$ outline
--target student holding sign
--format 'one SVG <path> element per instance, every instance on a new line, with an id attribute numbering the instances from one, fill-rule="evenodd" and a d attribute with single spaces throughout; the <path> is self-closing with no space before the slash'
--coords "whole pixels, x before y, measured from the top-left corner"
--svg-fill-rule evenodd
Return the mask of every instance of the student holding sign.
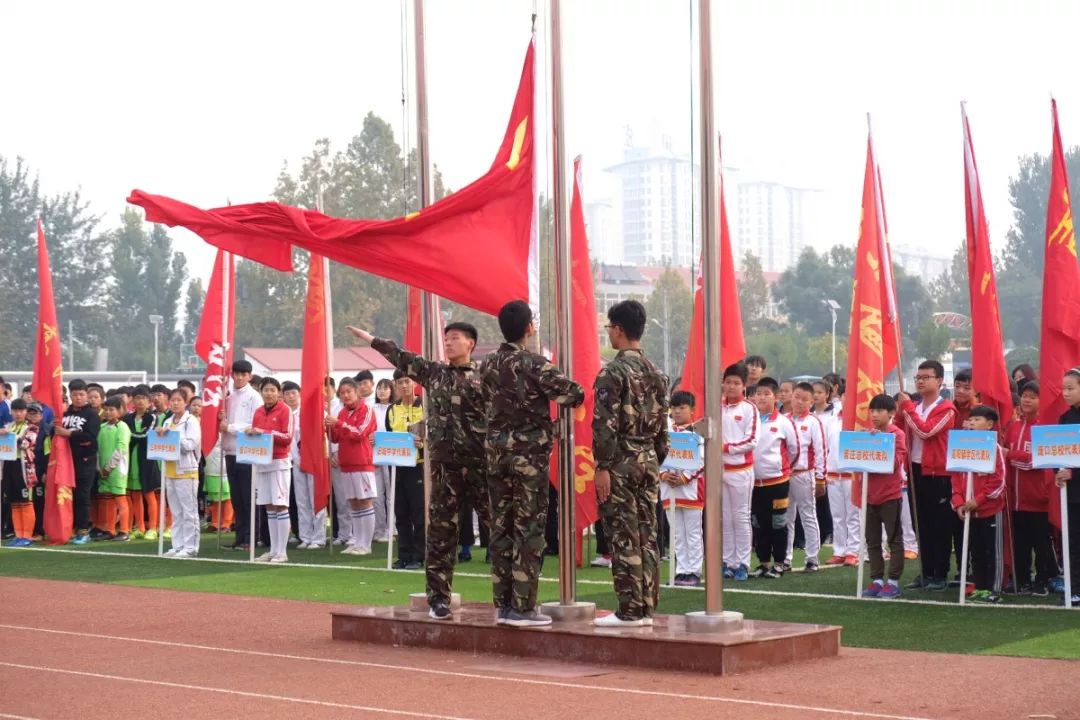
<path id="1" fill-rule="evenodd" d="M 255 484 L 254 505 L 266 505 L 270 543 L 270 549 L 258 557 L 258 561 L 274 563 L 287 563 L 287 546 L 290 529 L 289 504 L 292 463 L 290 453 L 294 428 L 292 412 L 281 399 L 281 385 L 275 378 L 269 377 L 262 380 L 261 393 L 264 404 L 255 411 L 251 425 L 246 431 L 247 435 L 268 434 L 272 437 L 272 457 L 269 463 L 253 465 Z"/>
<path id="2" fill-rule="evenodd" d="M 1080 607 L 1080 475 L 1077 468 L 1065 468 L 1057 470 L 1055 478 L 1057 488 L 1066 488 L 1067 498 L 1067 507 L 1061 507 L 1061 514 L 1068 513 L 1068 537 L 1062 540 L 1068 544 L 1071 597 L 1064 598 L 1065 607 Z M 1070 407 L 1060 416 L 1059 424 L 1066 425 L 1080 424 L 1080 368 L 1073 368 L 1066 373 L 1062 382 L 1062 396 Z"/>
<path id="3" fill-rule="evenodd" d="M 973 602 L 988 603 L 999 603 L 1002 580 L 1002 566 L 998 551 L 1003 542 L 1003 530 L 1002 513 L 1005 508 L 1005 463 L 1003 450 L 998 446 L 996 450 L 995 470 L 991 473 L 973 473 L 973 497 L 966 501 L 967 473 L 959 472 L 952 473 L 952 506 L 961 520 L 970 514 L 970 552 L 974 574 L 975 592 L 970 598 Z M 999 419 L 996 411 L 988 406 L 980 405 L 973 408 L 965 425 L 966 430 L 994 431 Z"/>
<path id="4" fill-rule="evenodd" d="M 199 550 L 199 521 L 197 496 L 199 456 L 201 452 L 201 429 L 199 421 L 187 411 L 187 397 L 179 387 L 169 393 L 169 407 L 172 414 L 154 432 L 159 437 L 164 437 L 169 431 L 177 431 L 180 437 L 180 454 L 178 460 L 163 462 L 164 487 L 167 505 L 173 517 L 172 548 L 164 554 L 168 557 L 196 557 Z"/>
<path id="5" fill-rule="evenodd" d="M 676 586 L 696 587 L 701 584 L 702 567 L 704 556 L 702 524 L 705 496 L 705 481 L 703 468 L 698 471 L 662 469 L 660 476 L 661 501 L 668 507 L 670 499 L 674 499 L 674 508 L 668 510 L 668 520 L 674 534 L 676 573 L 674 582 Z M 671 395 L 671 431 L 676 432 L 693 432 L 693 413 L 696 397 L 688 391 L 677 391 Z"/>
<path id="6" fill-rule="evenodd" d="M 896 599 L 901 595 L 899 580 L 902 575 L 905 562 L 902 520 L 902 498 L 907 451 L 905 433 L 893 423 L 896 407 L 895 399 L 885 394 L 880 394 L 871 399 L 869 406 L 871 421 L 875 432 L 885 432 L 894 434 L 894 465 L 891 473 L 867 473 L 866 527 L 865 532 L 867 553 L 870 563 L 871 584 L 862 593 L 862 597 L 871 598 Z M 882 531 L 884 527 L 890 554 L 887 579 L 882 549 Z M 861 503 L 861 488 L 855 483 L 857 501 Z"/>
<path id="7" fill-rule="evenodd" d="M 759 564 L 750 577 L 772 579 L 780 578 L 784 571 L 788 527 L 791 468 L 800 456 L 799 436 L 791 418 L 780 413 L 776 406 L 777 383 L 772 377 L 763 377 L 758 381 L 753 398 L 760 414 L 759 432 L 753 455 L 754 480 L 751 498 L 753 541 Z"/>

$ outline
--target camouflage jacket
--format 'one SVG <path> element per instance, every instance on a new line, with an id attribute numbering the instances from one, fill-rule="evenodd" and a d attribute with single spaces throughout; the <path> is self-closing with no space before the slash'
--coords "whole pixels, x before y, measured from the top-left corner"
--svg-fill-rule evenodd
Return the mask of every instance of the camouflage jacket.
<path id="1" fill-rule="evenodd" d="M 480 375 L 475 363 L 457 366 L 429 360 L 400 348 L 392 341 L 375 337 L 370 344 L 396 367 L 422 386 L 428 395 L 427 442 L 432 462 L 477 466 L 484 463 L 484 440 L 486 427 L 485 404 L 481 388 Z"/>
<path id="2" fill-rule="evenodd" d="M 655 451 L 658 463 L 663 463 L 668 451 L 667 419 L 669 406 L 667 378 L 637 349 L 621 350 L 607 366 L 601 369 L 594 382 L 595 401 L 593 424 L 593 451 L 597 469 L 610 469 L 619 462 L 630 459 L 635 460 L 642 452 Z"/>
<path id="3" fill-rule="evenodd" d="M 480 370 L 487 407 L 487 446 L 497 452 L 530 456 L 550 454 L 553 436 L 550 402 L 577 408 L 584 400 L 584 390 L 544 357 L 511 343 L 502 343 L 496 352 L 484 359 Z"/>

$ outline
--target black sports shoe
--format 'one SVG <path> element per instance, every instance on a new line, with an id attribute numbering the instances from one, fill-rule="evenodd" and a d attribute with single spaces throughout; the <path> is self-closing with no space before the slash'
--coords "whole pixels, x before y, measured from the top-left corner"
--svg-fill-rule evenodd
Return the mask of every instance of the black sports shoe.
<path id="1" fill-rule="evenodd" d="M 403 560 L 399 559 L 392 564 L 392 569 L 401 570 L 406 568 L 408 563 Z"/>
<path id="2" fill-rule="evenodd" d="M 417 561 L 413 561 L 408 563 L 404 566 L 404 569 L 409 570 L 418 570 L 422 569 L 422 564 Z"/>
<path id="3" fill-rule="evenodd" d="M 123 533 L 119 533 L 111 537 L 111 540 L 117 542 L 126 542 L 130 540 L 129 534 Z"/>
<path id="4" fill-rule="evenodd" d="M 429 617 L 436 620 L 446 620 L 451 619 L 451 610 L 448 604 L 442 601 L 437 601 L 431 605 L 429 612 Z"/>

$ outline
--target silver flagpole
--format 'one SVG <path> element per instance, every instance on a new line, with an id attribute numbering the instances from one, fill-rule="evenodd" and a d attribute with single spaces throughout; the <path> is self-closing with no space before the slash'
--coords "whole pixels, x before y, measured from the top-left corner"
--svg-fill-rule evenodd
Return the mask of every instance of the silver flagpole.
<path id="1" fill-rule="evenodd" d="M 569 202 L 567 188 L 568 169 L 565 136 L 561 42 L 561 0 L 551 0 L 549 7 L 552 99 L 553 189 L 555 262 L 556 266 L 556 332 L 559 368 L 572 378 L 571 279 Z M 554 619 L 564 621 L 591 620 L 595 613 L 595 603 L 576 603 L 575 526 L 575 489 L 574 480 L 575 450 L 572 408 L 559 407 L 557 431 L 559 487 L 558 507 L 559 519 L 559 582 L 560 594 L 558 603 L 545 603 L 542 611 Z"/>
<path id="2" fill-rule="evenodd" d="M 705 611 L 688 613 L 686 617 L 687 629 L 693 631 L 715 631 L 740 628 L 742 623 L 742 614 L 723 610 L 722 589 L 722 488 L 723 482 L 722 391 L 720 255 L 719 248 L 719 150 L 714 114 L 711 19 L 711 0 L 698 0 L 699 72 L 699 124 L 701 207 L 701 232 L 703 247 L 704 351 L 704 408 L 705 426 L 704 465 L 706 480 L 705 521 Z"/>

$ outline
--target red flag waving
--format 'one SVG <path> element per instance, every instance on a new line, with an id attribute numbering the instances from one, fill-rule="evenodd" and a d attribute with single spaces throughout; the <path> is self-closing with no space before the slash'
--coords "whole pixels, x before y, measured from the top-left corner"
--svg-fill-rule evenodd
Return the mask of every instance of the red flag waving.
<path id="1" fill-rule="evenodd" d="M 232 341 L 235 313 L 235 286 L 234 259 L 232 254 L 218 249 L 209 283 L 195 342 L 196 353 L 206 364 L 202 394 L 204 408 L 201 419 L 202 443 L 203 456 L 209 456 L 217 442 L 219 434 L 219 414 L 223 410 L 227 386 L 223 384 L 231 369 L 232 359 Z"/>
<path id="2" fill-rule="evenodd" d="M 1043 424 L 1056 424 L 1069 405 L 1062 396 L 1062 380 L 1066 371 L 1080 363 L 1080 337 L 1076 334 L 1080 323 L 1080 266 L 1078 262 L 1068 179 L 1058 121 L 1056 101 L 1052 101 L 1053 141 L 1051 164 L 1051 178 L 1047 217 L 1040 350 L 1040 419 Z M 1050 492 L 1050 518 L 1056 527 L 1061 528 L 1060 493 L 1055 489 Z"/>
<path id="3" fill-rule="evenodd" d="M 722 174 L 720 180 L 720 265 L 719 272 L 721 287 L 721 364 L 725 367 L 742 359 L 746 352 L 733 256 L 727 217 Z M 687 350 L 680 387 L 694 394 L 696 401 L 694 409 L 694 420 L 701 418 L 704 413 L 704 387 L 705 383 L 704 346 L 704 316 L 703 275 L 699 268 L 694 299 L 694 305 Z"/>
<path id="4" fill-rule="evenodd" d="M 873 397 L 883 392 L 885 378 L 898 364 L 897 322 L 890 310 L 892 287 L 891 256 L 885 234 L 882 198 L 872 139 L 868 138 L 859 239 L 856 251 L 855 274 L 850 321 L 848 365 L 846 383 L 854 400 L 853 411 L 843 413 L 844 430 L 866 430 L 870 428 L 869 403 Z"/>
<path id="5" fill-rule="evenodd" d="M 322 257 L 313 253 L 310 258 L 302 351 L 300 425 L 300 470 L 313 475 L 314 513 L 324 510 L 329 502 L 330 474 L 326 443 L 326 431 L 323 423 L 326 413 L 325 381 L 329 373 L 328 327 L 331 320 L 326 313 L 326 294 L 329 288 L 326 276 L 326 263 Z"/>
<path id="6" fill-rule="evenodd" d="M 58 423 L 64 411 L 62 383 L 62 352 L 55 307 L 48 250 L 42 224 L 39 218 L 37 225 L 39 296 L 39 319 L 32 382 L 35 399 L 53 409 Z M 74 468 L 67 439 L 56 435 L 53 439 L 46 479 L 46 493 L 43 526 L 49 544 L 64 544 L 70 539 L 73 527 L 73 506 Z"/>
<path id="7" fill-rule="evenodd" d="M 980 184 L 968 119 L 962 105 L 964 136 L 965 182 L 967 237 L 967 260 L 970 300 L 972 311 L 972 384 L 984 404 L 995 408 L 1003 422 L 1012 415 L 1012 398 L 1005 362 L 993 260 L 990 250 L 988 227 L 982 200 Z"/>
<path id="8" fill-rule="evenodd" d="M 353 220 L 329 217 L 320 213 L 273 203 L 259 203 L 203 210 L 169 198 L 133 190 L 128 202 L 144 207 L 149 221 L 187 227 L 212 244 L 283 271 L 292 270 L 291 246 L 297 246 L 350 266 L 411 285 L 493 315 L 509 300 L 529 297 L 528 266 L 533 213 L 533 46 L 530 42 L 509 122 L 502 144 L 489 171 L 473 183 L 417 212 L 392 220 Z M 406 247 L 411 261 L 399 262 Z"/>

